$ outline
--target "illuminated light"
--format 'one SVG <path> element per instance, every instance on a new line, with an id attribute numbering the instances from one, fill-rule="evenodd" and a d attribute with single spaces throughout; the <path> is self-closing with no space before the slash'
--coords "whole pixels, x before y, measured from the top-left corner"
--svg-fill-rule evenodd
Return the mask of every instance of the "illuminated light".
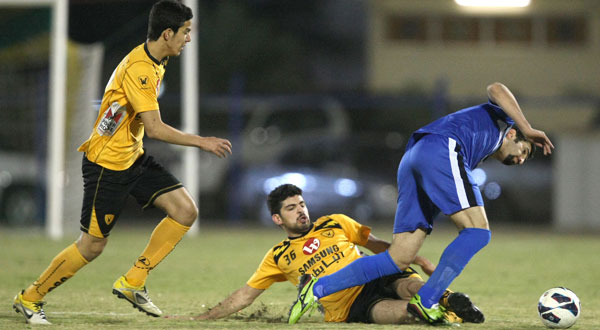
<path id="1" fill-rule="evenodd" d="M 484 191 L 485 196 L 490 200 L 494 200 L 498 198 L 501 194 L 502 190 L 499 184 L 495 182 L 490 182 L 485 186 Z"/>
<path id="2" fill-rule="evenodd" d="M 306 186 L 307 181 L 305 175 L 301 173 L 291 172 L 292 173 L 287 173 L 283 174 L 280 178 L 281 183 L 289 183 L 295 185 L 301 189 L 304 190 Z"/>
<path id="3" fill-rule="evenodd" d="M 458 5 L 466 7 L 505 7 L 503 8 L 510 7 L 526 7 L 530 5 L 531 0 L 454 0 Z"/>
<path id="4" fill-rule="evenodd" d="M 280 185 L 280 181 L 279 177 L 273 177 L 264 181 L 263 186 L 263 190 L 265 194 L 268 194 L 273 190 Z"/>
<path id="5" fill-rule="evenodd" d="M 343 178 L 335 181 L 334 188 L 336 193 L 342 196 L 349 197 L 354 196 L 357 192 L 358 188 L 356 182 L 350 179 Z"/>
<path id="6" fill-rule="evenodd" d="M 472 176 L 475 184 L 479 185 L 477 186 L 481 186 L 486 183 L 487 178 L 487 174 L 484 170 L 480 168 L 477 168 L 472 171 Z"/>

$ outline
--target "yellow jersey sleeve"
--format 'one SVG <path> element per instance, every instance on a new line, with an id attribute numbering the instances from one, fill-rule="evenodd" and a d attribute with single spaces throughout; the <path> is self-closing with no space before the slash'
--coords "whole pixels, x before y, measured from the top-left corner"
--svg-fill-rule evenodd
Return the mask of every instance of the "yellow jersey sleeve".
<path id="1" fill-rule="evenodd" d="M 282 282 L 288 280 L 285 275 L 275 262 L 273 251 L 275 249 L 270 249 L 267 253 L 261 262 L 258 268 L 255 272 L 247 282 L 247 285 L 256 289 L 261 289 L 263 290 L 269 288 L 273 283 L 278 282 Z"/>
<path id="2" fill-rule="evenodd" d="M 358 245 L 363 246 L 367 243 L 369 235 L 371 232 L 371 228 L 363 225 L 359 223 L 353 219 L 343 214 L 335 214 L 328 216 L 332 219 L 336 221 L 341 225 L 342 229 L 347 237 L 348 237 L 349 241 Z"/>
<path id="3" fill-rule="evenodd" d="M 160 87 L 160 79 L 156 73 L 153 65 L 146 62 L 140 61 L 134 63 L 126 70 L 123 81 L 123 88 L 129 102 L 135 113 L 137 113 L 154 110 L 159 110 L 158 97 L 158 91 Z"/>

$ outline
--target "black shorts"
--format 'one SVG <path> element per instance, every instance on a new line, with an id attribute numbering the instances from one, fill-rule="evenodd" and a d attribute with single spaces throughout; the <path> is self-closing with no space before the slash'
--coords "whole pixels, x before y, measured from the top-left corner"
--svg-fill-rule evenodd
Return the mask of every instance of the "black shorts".
<path id="1" fill-rule="evenodd" d="M 350 309 L 348 317 L 346 320 L 347 323 L 373 323 L 370 314 L 371 310 L 375 304 L 382 300 L 389 299 L 400 299 L 393 287 L 392 284 L 395 280 L 418 276 L 420 277 L 416 271 L 413 268 L 409 267 L 405 271 L 396 274 L 385 276 L 369 282 L 365 284 L 362 290 L 353 303 Z"/>
<path id="2" fill-rule="evenodd" d="M 184 186 L 173 175 L 150 156 L 144 154 L 129 168 L 122 171 L 110 170 L 88 160 L 84 155 L 82 163 L 82 172 L 84 184 L 84 192 L 80 224 L 81 230 L 95 237 L 107 237 L 118 218 L 121 211 L 124 206 L 129 195 L 133 196 L 144 209 L 153 207 L 153 202 L 161 195 Z"/>

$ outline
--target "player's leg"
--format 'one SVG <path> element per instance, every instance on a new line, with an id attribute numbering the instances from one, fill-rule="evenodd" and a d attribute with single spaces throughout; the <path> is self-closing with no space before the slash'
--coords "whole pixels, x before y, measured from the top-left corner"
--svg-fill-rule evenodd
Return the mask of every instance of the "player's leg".
<path id="1" fill-rule="evenodd" d="M 160 316 L 163 312 L 152 303 L 146 290 L 145 283 L 149 273 L 156 266 L 170 253 L 185 234 L 196 219 L 198 212 L 196 205 L 191 196 L 178 180 L 151 157 L 145 157 L 141 165 L 143 173 L 131 193 L 144 208 L 156 207 L 164 211 L 167 215 L 155 228 L 146 247 L 134 264 L 125 275 L 120 277 L 113 285 L 113 293 L 119 297 L 127 300 L 135 307 L 151 316 Z"/>
<path id="2" fill-rule="evenodd" d="M 160 316 L 162 312 L 151 300 L 146 290 L 145 283 L 149 273 L 154 268 L 172 251 L 188 230 L 197 216 L 197 210 L 192 199 L 184 188 L 180 188 L 160 195 L 153 204 L 166 211 L 168 215 L 156 226 L 145 249 L 127 273 L 116 281 L 113 286 L 113 293 L 119 297 L 127 300 L 135 307 L 151 316 Z M 189 225 L 184 225 L 180 221 Z"/>
<path id="3" fill-rule="evenodd" d="M 410 300 L 420 289 L 424 285 L 424 281 L 418 273 L 409 267 L 403 272 L 402 277 L 395 280 L 390 285 L 392 289 L 396 294 L 399 299 L 406 300 Z"/>
<path id="4" fill-rule="evenodd" d="M 107 236 L 114 225 L 127 196 L 127 189 L 121 185 L 116 185 L 115 175 L 121 175 L 111 171 L 106 171 L 100 166 L 88 161 L 84 156 L 82 164 L 82 171 L 84 182 L 84 192 L 81 217 L 80 221 L 82 233 L 78 240 L 61 251 L 50 263 L 34 283 L 15 297 L 14 308 L 25 316 L 27 323 L 48 324 L 42 306 L 45 295 L 68 280 L 80 269 L 99 255 L 103 250 L 107 242 Z"/>
<path id="5" fill-rule="evenodd" d="M 370 318 L 374 324 L 395 324 L 416 323 L 416 318 L 407 312 L 407 300 L 391 299 L 384 299 L 374 304 L 370 311 Z"/>
<path id="6" fill-rule="evenodd" d="M 45 295 L 71 278 L 75 273 L 89 262 L 82 254 L 78 248 L 77 243 L 73 243 L 64 249 L 51 261 L 49 265 L 42 273 L 35 282 L 26 289 L 17 294 L 14 299 L 13 307 L 18 313 L 22 313 L 25 318 L 27 324 L 50 324 L 47 320 L 43 308 L 44 302 L 41 302 Z"/>
<path id="7" fill-rule="evenodd" d="M 461 231 L 458 236 L 445 250 L 436 269 L 429 279 L 416 296 L 424 308 L 428 308 L 437 304 L 442 295 L 449 285 L 460 273 L 472 257 L 490 241 L 490 235 L 487 219 L 483 207 L 483 201 L 478 186 L 474 182 L 469 168 L 464 163 L 460 146 L 453 139 L 431 136 L 427 141 L 426 148 L 437 160 L 419 164 L 418 170 L 422 180 L 420 186 L 431 200 L 443 213 L 452 215 L 450 217 Z"/>
<path id="8" fill-rule="evenodd" d="M 462 271 L 471 258 L 489 242 L 491 234 L 489 230 L 486 216 L 483 207 L 478 206 L 463 210 L 450 216 L 460 230 L 459 235 L 446 247 L 434 272 L 424 286 L 419 292 L 424 306 L 430 306 L 438 302 L 441 297 L 450 284 Z"/>
<path id="9" fill-rule="evenodd" d="M 159 196 L 153 204 L 167 213 L 167 215 L 155 228 L 146 247 L 131 269 L 125 275 L 128 283 L 134 286 L 143 286 L 150 271 L 160 263 L 175 247 L 193 223 L 197 216 L 197 209 L 194 202 L 186 189 L 182 187 Z"/>

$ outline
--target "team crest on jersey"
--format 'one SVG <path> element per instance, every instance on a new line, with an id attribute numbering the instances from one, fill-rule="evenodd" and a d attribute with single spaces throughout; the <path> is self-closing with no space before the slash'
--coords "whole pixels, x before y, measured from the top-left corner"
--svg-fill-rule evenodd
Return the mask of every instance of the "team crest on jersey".
<path id="1" fill-rule="evenodd" d="M 308 240 L 307 240 L 302 249 L 304 254 L 306 255 L 310 255 L 316 253 L 320 246 L 320 240 L 317 238 L 312 238 Z"/>
<path id="2" fill-rule="evenodd" d="M 122 106 L 117 102 L 114 102 L 104 113 L 101 120 L 96 129 L 98 134 L 102 136 L 112 136 L 120 124 L 127 116 L 126 108 Z"/>
<path id="3" fill-rule="evenodd" d="M 331 230 L 327 230 L 321 233 L 321 235 L 326 237 L 331 238 L 335 235 L 334 234 L 333 230 L 329 229 Z"/>
<path id="4" fill-rule="evenodd" d="M 142 76 L 138 76 L 138 80 L 140 84 L 141 89 L 145 89 L 149 88 L 149 80 L 148 76 L 144 75 L 140 75 Z"/>

